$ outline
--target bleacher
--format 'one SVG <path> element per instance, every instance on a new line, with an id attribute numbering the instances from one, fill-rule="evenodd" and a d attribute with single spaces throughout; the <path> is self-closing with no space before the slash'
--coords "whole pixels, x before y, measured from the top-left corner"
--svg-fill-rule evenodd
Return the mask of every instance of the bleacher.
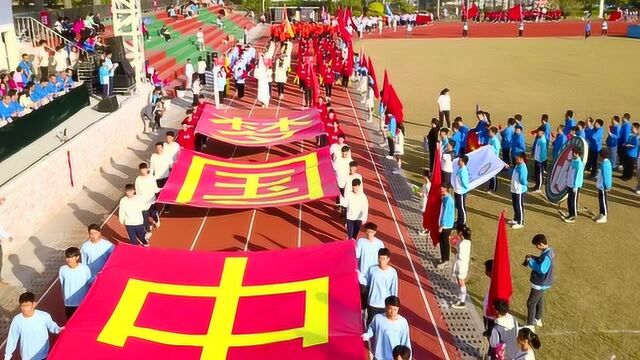
<path id="1" fill-rule="evenodd" d="M 221 7 L 216 6 L 208 8 L 201 8 L 198 15 L 189 19 L 182 17 L 178 19 L 170 18 L 164 10 L 145 16 L 143 20 L 147 26 L 152 39 L 145 41 L 145 53 L 150 65 L 158 71 L 160 79 L 177 84 L 185 81 L 183 76 L 184 66 L 189 57 L 195 63 L 199 55 L 205 57 L 206 52 L 198 52 L 195 43 L 195 35 L 201 26 L 205 35 L 205 41 L 206 51 L 215 51 L 222 53 L 229 49 L 237 41 L 242 39 L 244 25 L 249 29 L 256 25 L 240 12 L 227 13 L 223 20 L 223 27 L 219 29 L 216 23 Z M 165 24 L 172 35 L 171 41 L 167 42 L 157 32 Z"/>

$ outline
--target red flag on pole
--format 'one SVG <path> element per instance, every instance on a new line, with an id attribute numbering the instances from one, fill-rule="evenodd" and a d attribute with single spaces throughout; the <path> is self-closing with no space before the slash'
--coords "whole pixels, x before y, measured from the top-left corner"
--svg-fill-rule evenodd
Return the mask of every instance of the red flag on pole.
<path id="1" fill-rule="evenodd" d="M 363 50 L 362 49 L 360 54 L 359 61 L 359 65 L 361 68 L 366 67 L 368 66 L 368 62 Z"/>
<path id="2" fill-rule="evenodd" d="M 371 77 L 373 81 L 373 86 L 375 98 L 379 98 L 380 96 L 377 80 L 377 79 L 373 65 L 370 56 L 368 59 L 367 65 L 368 73 Z"/>
<path id="3" fill-rule="evenodd" d="M 498 223 L 498 228 L 493 260 L 493 266 L 489 291 L 487 315 L 495 317 L 497 315 L 493 305 L 495 300 L 502 300 L 510 302 L 512 294 L 512 283 L 510 265 L 508 242 L 506 225 L 505 212 L 502 210 Z"/>
<path id="4" fill-rule="evenodd" d="M 389 86 L 388 75 L 386 70 L 385 68 L 383 81 L 382 92 L 383 92 L 381 101 L 385 106 L 386 107 L 388 100 L 388 92 L 387 90 Z"/>
<path id="5" fill-rule="evenodd" d="M 434 159 L 434 163 L 432 167 L 431 186 L 427 199 L 426 209 L 423 215 L 423 225 L 424 229 L 428 230 L 433 243 L 436 246 L 439 242 L 439 220 L 442 202 L 441 185 L 442 187 L 441 172 L 441 153 L 440 144 L 437 144 L 436 147 Z"/>
<path id="6" fill-rule="evenodd" d="M 319 99 L 320 89 L 319 84 L 318 77 L 314 68 L 314 63 L 310 62 L 308 66 L 309 66 L 309 70 L 308 70 L 310 74 L 312 83 L 311 84 L 312 95 L 312 99 L 314 106 L 319 106 L 318 97 Z"/>
<path id="7" fill-rule="evenodd" d="M 392 85 L 390 83 L 385 92 L 384 95 L 387 99 L 386 107 L 387 105 L 387 111 L 394 115 L 398 124 L 398 125 L 403 123 L 403 106 Z"/>

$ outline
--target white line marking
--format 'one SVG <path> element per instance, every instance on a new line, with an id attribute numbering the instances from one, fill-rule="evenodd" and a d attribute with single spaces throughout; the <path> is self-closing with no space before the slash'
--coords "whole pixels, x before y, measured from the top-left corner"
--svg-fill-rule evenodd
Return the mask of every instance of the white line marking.
<path id="1" fill-rule="evenodd" d="M 426 309 L 432 323 L 440 345 L 446 360 L 450 359 L 449 355 L 430 306 L 427 300 L 425 292 L 420 281 L 420 278 L 417 272 L 409 251 L 394 211 L 386 191 L 379 172 L 378 167 L 369 146 L 367 139 L 363 130 L 349 91 L 345 90 L 353 111 L 354 116 L 359 129 L 370 159 L 374 167 L 375 172 L 385 198 L 391 216 L 395 224 L 396 230 L 404 248 L 405 254 L 410 263 L 413 274 L 417 284 Z"/>

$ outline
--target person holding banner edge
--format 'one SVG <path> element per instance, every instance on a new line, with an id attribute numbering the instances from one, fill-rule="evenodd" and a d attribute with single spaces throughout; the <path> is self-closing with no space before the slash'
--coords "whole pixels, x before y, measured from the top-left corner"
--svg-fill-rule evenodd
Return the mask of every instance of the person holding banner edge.
<path id="1" fill-rule="evenodd" d="M 491 127 L 489 130 L 489 144 L 496 156 L 500 156 L 501 148 L 501 143 L 497 136 L 498 132 L 499 131 L 497 127 Z M 497 175 L 489 179 L 489 184 L 488 188 L 486 192 L 489 193 L 496 193 L 498 189 L 498 180 Z M 502 159 L 507 163 L 509 163 L 508 159 Z"/>
<path id="2" fill-rule="evenodd" d="M 463 155 L 458 158 L 459 168 L 456 173 L 454 182 L 453 182 L 455 206 L 456 207 L 457 215 L 456 225 L 459 226 L 466 224 L 467 217 L 466 214 L 466 196 L 469 191 L 469 172 L 467 166 L 469 159 L 467 155 Z"/>

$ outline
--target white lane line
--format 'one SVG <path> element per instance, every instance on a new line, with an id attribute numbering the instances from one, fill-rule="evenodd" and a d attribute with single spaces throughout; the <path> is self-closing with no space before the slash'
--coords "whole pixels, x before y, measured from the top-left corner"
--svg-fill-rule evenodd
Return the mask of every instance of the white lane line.
<path id="1" fill-rule="evenodd" d="M 413 274 L 418 287 L 426 309 L 436 334 L 445 359 L 449 360 L 450 358 L 443 339 L 441 335 L 430 305 L 427 299 L 418 274 L 410 254 L 409 250 L 392 206 L 378 170 L 378 166 L 375 161 L 361 124 L 349 91 L 345 90 L 347 92 L 347 96 L 352 107 L 352 110 L 370 159 L 374 167 L 375 172 L 383 193 L 390 213 L 395 225 L 397 233 L 403 245 L 405 254 L 410 263 Z"/>
<path id="2" fill-rule="evenodd" d="M 202 232 L 211 210 L 212 209 L 208 208 L 200 223 L 197 233 L 196 233 L 189 249 L 191 251 L 193 251 Z M 226 113 L 236 98 L 236 94 L 235 93 L 229 102 L 225 107 L 224 111 L 222 112 Z M 235 145 L 230 160 L 234 158 L 237 149 L 237 145 Z M 210 96 L 208 99 L 212 98 Z"/>

